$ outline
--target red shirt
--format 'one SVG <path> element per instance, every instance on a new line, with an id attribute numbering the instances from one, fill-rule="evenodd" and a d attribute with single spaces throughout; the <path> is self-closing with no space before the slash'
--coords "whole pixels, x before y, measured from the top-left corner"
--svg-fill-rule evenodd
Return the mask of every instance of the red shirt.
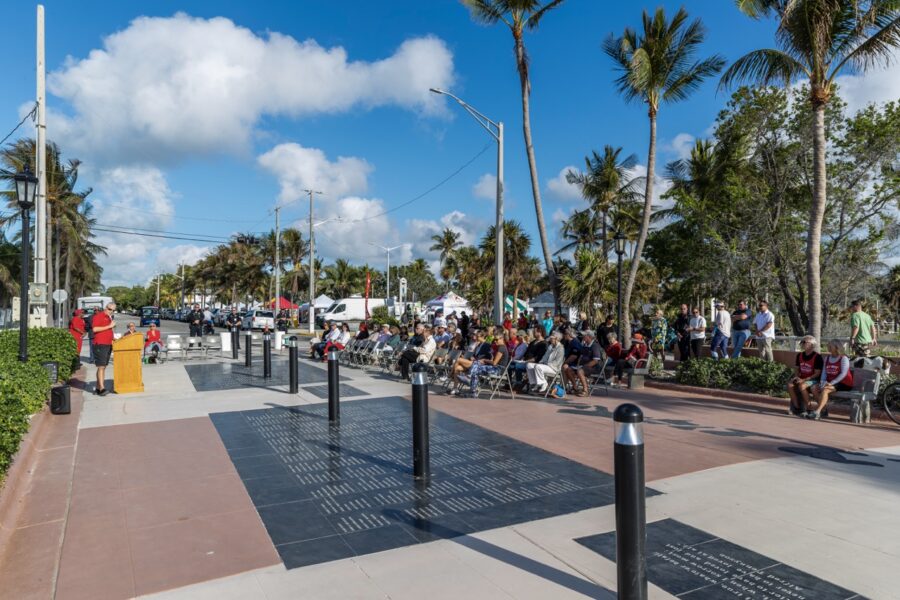
<path id="1" fill-rule="evenodd" d="M 622 349 L 621 345 L 617 341 L 608 347 L 606 351 L 608 357 L 616 360 L 621 357 Z"/>
<path id="2" fill-rule="evenodd" d="M 633 358 L 637 360 L 641 360 L 646 358 L 647 354 L 647 346 L 642 343 L 635 343 L 631 348 L 625 358 L 627 360 Z"/>
<path id="3" fill-rule="evenodd" d="M 160 330 L 156 329 L 148 330 L 145 340 L 145 347 L 154 342 L 160 342 L 161 336 Z"/>
<path id="4" fill-rule="evenodd" d="M 112 321 L 111 317 L 104 311 L 101 311 L 93 315 L 92 322 L 92 327 L 95 331 L 93 344 L 98 345 L 111 345 L 113 341 L 113 330 L 112 328 L 97 332 L 96 333 L 96 328 L 109 325 Z"/>
<path id="5" fill-rule="evenodd" d="M 507 330 L 511 330 L 513 325 L 511 319 L 505 319 L 502 324 L 502 327 Z"/>

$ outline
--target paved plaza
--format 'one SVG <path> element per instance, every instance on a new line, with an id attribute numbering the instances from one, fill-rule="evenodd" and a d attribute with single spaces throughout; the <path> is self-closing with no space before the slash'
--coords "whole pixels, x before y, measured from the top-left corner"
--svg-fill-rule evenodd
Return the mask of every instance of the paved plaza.
<path id="1" fill-rule="evenodd" d="M 649 581 L 651 598 L 806 598 L 810 599 L 897 598 L 896 568 L 900 554 L 900 429 L 882 424 L 858 427 L 837 419 L 815 422 L 791 418 L 774 406 L 659 389 L 598 391 L 593 397 L 559 399 L 501 395 L 492 400 L 448 397 L 434 384 L 430 394 L 431 480 L 427 485 L 413 481 L 410 385 L 383 374 L 342 367 L 341 419 L 338 426 L 328 424 L 326 365 L 300 359 L 298 395 L 288 394 L 286 353 L 274 357 L 272 379 L 262 378 L 262 364 L 216 358 L 144 366 L 145 394 L 93 396 L 93 368 L 85 366 L 71 415 L 55 417 L 37 448 L 38 457 L 26 486 L 17 523 L 0 563 L 0 598 L 116 599 L 140 596 L 163 599 L 414 598 L 614 598 L 616 585 L 612 410 L 623 401 L 638 404 L 645 412 Z"/>

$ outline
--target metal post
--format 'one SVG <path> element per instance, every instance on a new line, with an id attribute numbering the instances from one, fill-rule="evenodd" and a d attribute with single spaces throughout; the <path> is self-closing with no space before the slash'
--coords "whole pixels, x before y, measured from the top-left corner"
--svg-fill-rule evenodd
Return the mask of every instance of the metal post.
<path id="1" fill-rule="evenodd" d="M 252 367 L 252 333 L 247 333 L 245 339 L 245 367 Z"/>
<path id="2" fill-rule="evenodd" d="M 425 364 L 417 363 L 413 365 L 412 384 L 412 414 L 413 436 L 413 472 L 415 480 L 428 480 L 430 476 L 429 435 L 428 402 L 428 383 Z"/>
<path id="3" fill-rule="evenodd" d="M 264 378 L 271 378 L 271 334 L 267 332 L 263 334 L 263 374 Z"/>
<path id="4" fill-rule="evenodd" d="M 232 357 L 234 360 L 238 360 L 239 342 L 239 337 L 240 333 L 237 327 L 231 326 L 231 335 Z"/>
<path id="5" fill-rule="evenodd" d="M 620 343 L 625 347 L 625 341 L 623 337 L 622 318 L 623 320 L 622 303 L 622 275 L 623 261 L 622 254 L 618 252 L 617 271 L 618 280 L 617 291 L 617 337 Z"/>
<path id="6" fill-rule="evenodd" d="M 275 255 L 274 259 L 275 279 L 275 298 L 273 308 L 273 313 L 277 320 L 280 309 L 281 286 L 280 283 L 281 279 L 280 250 L 280 206 L 276 206 L 274 210 L 275 214 Z"/>
<path id="7" fill-rule="evenodd" d="M 29 313 L 28 312 L 28 280 L 31 244 L 30 237 L 30 210 L 23 208 L 21 212 L 21 229 L 22 249 L 20 303 L 19 328 L 19 350 L 18 357 L 21 362 L 26 362 L 28 358 L 27 345 Z"/>
<path id="8" fill-rule="evenodd" d="M 331 349 L 328 354 L 328 374 L 329 424 L 335 424 L 339 423 L 340 417 L 339 394 L 339 364 L 338 359 L 339 355 L 337 350 Z"/>
<path id="9" fill-rule="evenodd" d="M 499 325 L 503 322 L 503 315 L 505 298 L 504 291 L 504 208 L 503 204 L 504 186 L 504 131 L 502 122 L 498 122 L 496 126 L 498 131 L 496 137 L 498 145 L 496 207 L 495 282 L 495 323 Z"/>
<path id="10" fill-rule="evenodd" d="M 642 411 L 636 405 L 626 403 L 617 407 L 614 413 L 615 431 L 614 449 L 617 561 L 617 582 L 618 598 L 622 600 L 647 600 L 648 594 L 646 568 L 646 537 L 645 490 L 643 420 Z"/>
<path id="11" fill-rule="evenodd" d="M 299 390 L 298 379 L 298 349 L 296 345 L 296 336 L 292 336 L 290 341 L 288 361 L 289 367 L 289 394 L 297 394 Z"/>
<path id="12" fill-rule="evenodd" d="M 47 283 L 47 237 L 48 229 L 47 206 L 46 127 L 45 45 L 44 8 L 40 3 L 37 7 L 36 55 L 36 85 L 37 117 L 35 152 L 35 174 L 38 178 L 38 185 L 35 210 L 35 248 L 34 283 Z M 42 309 L 37 309 L 40 314 Z"/>

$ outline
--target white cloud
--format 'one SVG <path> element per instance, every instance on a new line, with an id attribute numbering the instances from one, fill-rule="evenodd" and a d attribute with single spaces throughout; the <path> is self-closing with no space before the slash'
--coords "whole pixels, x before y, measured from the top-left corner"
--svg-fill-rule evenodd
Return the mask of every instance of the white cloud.
<path id="1" fill-rule="evenodd" d="M 842 75 L 836 78 L 838 86 L 838 95 L 847 102 L 850 115 L 871 103 L 881 103 L 889 101 L 897 101 L 900 96 L 900 49 L 894 49 L 891 66 L 874 68 L 865 73 L 857 74 Z"/>
<path id="2" fill-rule="evenodd" d="M 695 137 L 687 133 L 678 133 L 672 140 L 672 141 L 664 146 L 664 150 L 673 154 L 679 159 L 686 159 L 690 157 L 690 154 L 695 142 Z"/>
<path id="3" fill-rule="evenodd" d="M 475 198 L 495 201 L 497 196 L 497 180 L 495 175 L 487 173 L 481 176 L 473 186 L 472 189 L 472 193 Z"/>
<path id="4" fill-rule="evenodd" d="M 411 244 L 412 258 L 422 257 L 431 259 L 430 263 L 433 272 L 437 275 L 439 270 L 438 252 L 429 250 L 434 243 L 432 236 L 440 234 L 444 229 L 448 228 L 460 235 L 459 240 L 463 245 L 477 245 L 489 226 L 488 223 L 459 211 L 453 211 L 436 220 L 414 219 L 408 220 L 403 229 L 406 238 Z"/>
<path id="5" fill-rule="evenodd" d="M 268 115 L 293 117 L 393 105 L 430 115 L 443 113 L 444 100 L 428 91 L 430 87 L 450 88 L 455 79 L 452 53 L 442 40 L 431 36 L 406 39 L 390 57 L 370 62 L 350 61 L 343 47 L 323 48 L 314 40 L 299 41 L 274 31 L 261 37 L 226 18 L 201 19 L 181 13 L 169 18 L 141 17 L 132 21 L 128 27 L 105 38 L 102 46 L 81 60 L 69 57 L 63 67 L 49 75 L 50 92 L 71 104 L 72 116 L 52 115 L 55 138 L 76 153 L 118 161 L 172 162 L 189 154 L 245 151 L 262 116 Z"/>
<path id="6" fill-rule="evenodd" d="M 672 182 L 667 178 L 660 176 L 658 169 L 655 174 L 652 194 L 653 198 L 653 205 L 658 209 L 666 209 L 672 206 L 673 202 L 661 198 L 672 186 Z M 647 173 L 647 169 L 646 165 L 637 165 L 628 173 L 633 177 L 637 177 L 646 178 Z M 643 192 L 643 184 L 641 187 Z"/>
<path id="7" fill-rule="evenodd" d="M 338 157 L 336 161 L 329 161 L 324 152 L 314 148 L 305 148 L 295 143 L 286 143 L 277 146 L 258 158 L 258 163 L 277 177 L 281 188 L 280 202 L 288 203 L 305 196 L 305 189 L 317 190 L 331 197 L 336 197 L 364 193 L 367 188 L 367 178 L 373 167 L 363 159 L 352 157 Z"/>
<path id="8" fill-rule="evenodd" d="M 580 172 L 578 168 L 574 166 L 565 166 L 556 177 L 547 181 L 547 188 L 552 195 L 560 200 L 566 200 L 570 201 L 583 199 L 580 186 L 568 182 L 566 176 L 569 171 Z"/>
<path id="9" fill-rule="evenodd" d="M 156 254 L 156 266 L 160 271 L 178 273 L 180 264 L 192 265 L 196 263 L 207 255 L 211 249 L 211 246 L 203 246 L 191 244 L 181 244 L 174 246 L 166 247 L 159 250 Z"/>
<path id="10" fill-rule="evenodd" d="M 386 209 L 381 199 L 370 199 L 352 196 L 335 201 L 323 201 L 317 206 L 316 220 L 329 221 L 315 228 L 316 242 L 316 256 L 333 260 L 341 257 L 355 264 L 368 263 L 375 265 L 382 265 L 386 258 L 385 251 L 371 244 L 377 244 L 384 247 L 403 246 L 390 252 L 392 264 L 409 261 L 411 254 L 409 244 L 402 240 L 398 229 L 384 213 Z M 308 222 L 300 221 L 294 225 L 304 231 L 308 226 Z"/>

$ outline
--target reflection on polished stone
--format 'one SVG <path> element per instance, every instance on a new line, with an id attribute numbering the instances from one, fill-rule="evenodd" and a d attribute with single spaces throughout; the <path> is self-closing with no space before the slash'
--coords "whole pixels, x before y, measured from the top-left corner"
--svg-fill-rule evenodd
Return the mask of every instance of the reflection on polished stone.
<path id="1" fill-rule="evenodd" d="M 671 519 L 667 519 L 648 524 L 646 548 L 648 581 L 679 598 L 700 599 L 736 599 L 741 598 L 813 600 L 846 600 L 858 597 L 855 593 L 703 531 Z M 615 531 L 575 540 L 612 561 L 616 561 L 616 534 Z"/>
<path id="2" fill-rule="evenodd" d="M 185 369 L 196 391 L 202 392 L 238 389 L 244 387 L 287 387 L 289 383 L 289 364 L 286 359 L 279 357 L 272 357 L 272 378 L 263 378 L 263 365 L 261 357 L 254 357 L 252 367 L 245 367 L 243 362 L 223 363 L 184 364 Z M 302 386 L 310 384 L 327 384 L 327 370 L 303 362 L 298 362 L 298 383 Z M 347 396 L 359 395 L 350 390 Z M 341 376 L 341 381 L 348 381 L 347 377 Z"/>
<path id="3" fill-rule="evenodd" d="M 340 426 L 329 426 L 326 404 L 214 414 L 210 416 L 286 566 L 290 568 L 389 549 L 578 511 L 613 503 L 613 480 L 609 475 L 450 416 L 432 411 L 430 429 L 432 477 L 428 485 L 416 484 L 412 476 L 411 408 L 407 400 L 395 397 L 342 403 Z"/>

